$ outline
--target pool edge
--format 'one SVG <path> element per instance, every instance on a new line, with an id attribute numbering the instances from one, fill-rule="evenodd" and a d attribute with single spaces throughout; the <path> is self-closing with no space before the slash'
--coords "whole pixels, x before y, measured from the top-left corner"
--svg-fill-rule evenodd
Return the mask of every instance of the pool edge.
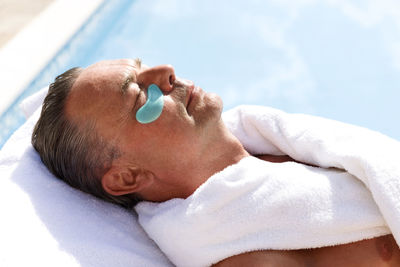
<path id="1" fill-rule="evenodd" d="M 4 113 L 13 102 L 23 91 L 27 86 L 57 53 L 64 45 L 82 26 L 105 0 L 91 0 L 87 1 L 75 0 L 56 0 L 45 9 L 26 26 L 12 39 L 4 45 L 0 51 L 0 82 L 1 86 L 0 91 L 0 115 Z"/>

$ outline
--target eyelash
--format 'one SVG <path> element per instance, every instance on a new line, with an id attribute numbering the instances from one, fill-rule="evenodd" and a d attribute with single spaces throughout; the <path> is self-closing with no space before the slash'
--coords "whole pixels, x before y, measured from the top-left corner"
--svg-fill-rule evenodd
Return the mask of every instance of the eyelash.
<path id="1" fill-rule="evenodd" d="M 132 109 L 134 111 L 132 112 L 134 116 L 136 116 L 136 112 L 140 107 L 141 106 L 139 102 L 140 102 L 140 99 L 143 94 L 145 94 L 145 92 L 141 86 L 139 86 L 140 91 L 139 92 L 136 98 L 135 103 Z"/>
<path id="2" fill-rule="evenodd" d="M 138 104 L 140 100 L 141 94 L 144 93 L 144 89 L 142 85 L 138 83 L 137 84 L 140 90 L 137 97 L 135 101 L 135 104 L 133 105 L 131 114 L 134 116 L 136 116 L 136 111 L 138 108 L 139 104 Z M 142 60 L 139 58 L 137 58 L 134 60 L 137 67 L 139 69 L 141 68 Z M 131 80 L 129 80 L 129 83 L 133 81 Z"/>

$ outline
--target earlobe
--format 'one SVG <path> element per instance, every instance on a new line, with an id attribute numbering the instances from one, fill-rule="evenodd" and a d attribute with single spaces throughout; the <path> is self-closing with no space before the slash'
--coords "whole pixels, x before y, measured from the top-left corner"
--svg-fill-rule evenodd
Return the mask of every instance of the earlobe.
<path id="1" fill-rule="evenodd" d="M 152 184 L 154 179 L 154 175 L 150 172 L 139 168 L 131 167 L 124 167 L 112 166 L 103 176 L 101 181 L 103 189 L 108 193 L 116 196 L 134 193 L 138 193 Z"/>

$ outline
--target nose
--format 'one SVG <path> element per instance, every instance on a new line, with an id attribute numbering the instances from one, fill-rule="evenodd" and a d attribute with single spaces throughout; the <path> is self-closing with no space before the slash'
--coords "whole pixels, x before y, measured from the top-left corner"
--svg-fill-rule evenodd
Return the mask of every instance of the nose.
<path id="1" fill-rule="evenodd" d="M 173 84 L 175 80 L 175 74 L 174 69 L 172 65 L 158 65 L 160 66 L 151 67 L 143 70 L 139 73 L 138 78 L 138 83 L 142 85 L 143 87 L 147 88 L 151 84 L 156 84 L 162 91 L 166 93 L 170 92 L 173 88 Z"/>

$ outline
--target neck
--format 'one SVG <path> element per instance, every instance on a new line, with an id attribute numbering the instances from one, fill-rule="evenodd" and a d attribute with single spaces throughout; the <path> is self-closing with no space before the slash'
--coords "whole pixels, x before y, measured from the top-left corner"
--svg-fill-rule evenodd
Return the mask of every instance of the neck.
<path id="1" fill-rule="evenodd" d="M 151 201 L 160 202 L 175 198 L 187 198 L 201 185 L 209 179 L 213 175 L 221 171 L 231 165 L 238 163 L 240 160 L 249 155 L 237 138 L 231 133 L 221 121 L 216 128 L 211 131 L 205 130 L 204 134 L 208 135 L 207 141 L 202 145 L 205 149 L 198 154 L 196 158 L 189 160 L 189 164 L 186 165 L 173 175 L 171 179 L 159 179 L 150 186 L 146 188 L 147 192 L 143 190 L 140 194 L 144 199 Z"/>
<path id="2" fill-rule="evenodd" d="M 245 157 L 249 156 L 249 153 L 245 150 L 243 146 L 239 141 L 226 127 L 221 120 L 219 127 L 218 135 L 211 137 L 209 141 L 209 145 L 205 146 L 207 149 L 203 151 L 201 160 L 197 161 L 200 163 L 196 169 L 197 179 L 193 179 L 190 190 L 187 192 L 187 196 L 193 193 L 200 185 L 206 181 L 213 175 L 221 171 L 227 167 L 235 164 Z"/>
<path id="3" fill-rule="evenodd" d="M 226 130 L 223 135 L 220 141 L 215 143 L 217 144 L 214 147 L 209 153 L 213 155 L 210 160 L 210 168 L 213 174 L 220 171 L 229 166 L 237 163 L 245 157 L 249 156 L 249 153 L 245 150 L 243 146 L 239 141 L 230 131 Z M 214 154 L 211 152 L 214 151 Z"/>

